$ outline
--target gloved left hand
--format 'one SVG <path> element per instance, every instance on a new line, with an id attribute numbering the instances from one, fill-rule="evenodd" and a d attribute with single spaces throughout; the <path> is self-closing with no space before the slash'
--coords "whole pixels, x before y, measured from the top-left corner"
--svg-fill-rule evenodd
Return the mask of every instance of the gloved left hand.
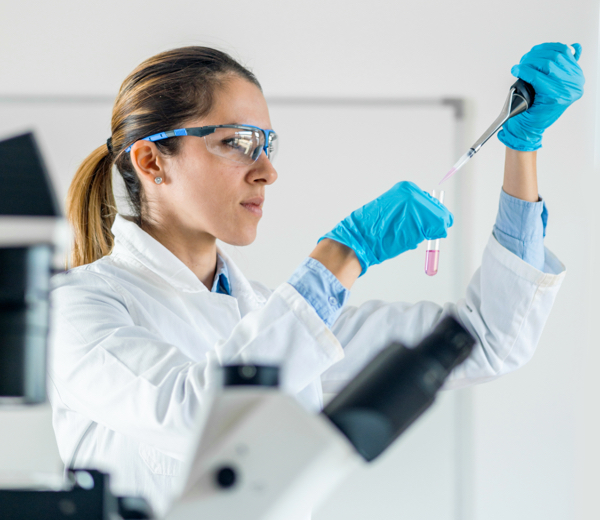
<path id="1" fill-rule="evenodd" d="M 544 130 L 554 123 L 571 104 L 582 96 L 585 79 L 578 62 L 581 52 L 581 46 L 576 43 L 572 45 L 575 50 L 575 56 L 567 45 L 560 43 L 544 43 L 534 47 L 522 57 L 521 62 L 510 70 L 513 75 L 532 85 L 535 91 L 535 98 L 532 106 L 526 111 L 508 120 L 498 135 L 499 140 L 509 148 L 521 151 L 533 151 L 540 148 Z"/>
<path id="2" fill-rule="evenodd" d="M 453 225 L 453 216 L 444 205 L 413 183 L 405 181 L 398 183 L 381 196 L 353 212 L 318 241 L 328 238 L 346 245 L 354 251 L 362 267 L 361 277 L 370 266 L 381 263 L 410 249 L 415 249 L 419 243 L 426 239 L 430 240 L 447 237 L 447 229 Z"/>

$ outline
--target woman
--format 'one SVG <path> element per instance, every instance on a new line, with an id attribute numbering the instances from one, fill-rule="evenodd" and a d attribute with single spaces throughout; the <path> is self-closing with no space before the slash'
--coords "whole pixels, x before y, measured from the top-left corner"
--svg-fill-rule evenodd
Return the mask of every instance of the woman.
<path id="1" fill-rule="evenodd" d="M 225 54 L 212 49 L 192 47 L 167 51 L 144 62 L 123 82 L 113 110 L 111 137 L 87 158 L 76 173 L 68 195 L 68 215 L 75 232 L 71 270 L 54 278 L 52 296 L 54 316 L 50 376 L 55 429 L 63 461 L 77 467 L 96 467 L 110 471 L 117 492 L 146 496 L 160 513 L 168 506 L 197 412 L 203 405 L 205 390 L 213 385 L 211 365 L 237 362 L 286 363 L 285 385 L 307 408 L 320 409 L 323 390 L 335 391 L 393 338 L 412 345 L 448 313 L 454 313 L 479 340 L 471 357 L 453 373 L 449 388 L 489 380 L 522 366 L 532 355 L 565 272 L 562 264 L 542 246 L 547 214 L 537 192 L 535 150 L 540 147 L 542 133 L 582 92 L 583 76 L 575 58 L 563 44 L 544 44 L 527 53 L 513 72 L 532 84 L 538 93 L 533 108 L 508 122 L 499 137 L 507 146 L 505 176 L 497 222 L 477 272 L 467 290 L 467 298 L 455 304 L 369 302 L 357 308 L 344 307 L 351 286 L 369 267 L 417 246 L 422 240 L 444 237 L 453 220 L 449 210 L 411 183 L 403 182 L 351 214 L 321 240 L 289 281 L 273 291 L 247 279 L 216 245 L 216 238 L 233 245 L 248 245 L 254 240 L 267 187 L 278 178 L 271 162 L 277 147 L 277 136 L 271 126 L 267 105 L 255 76 Z M 134 217 L 117 216 L 111 184 L 111 166 L 115 165 L 124 179 Z"/>

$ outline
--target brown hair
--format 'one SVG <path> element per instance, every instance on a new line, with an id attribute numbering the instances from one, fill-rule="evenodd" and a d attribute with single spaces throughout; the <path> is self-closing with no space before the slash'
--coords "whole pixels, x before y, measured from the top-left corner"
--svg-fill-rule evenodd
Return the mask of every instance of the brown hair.
<path id="1" fill-rule="evenodd" d="M 125 149 L 135 142 L 155 133 L 180 128 L 187 121 L 193 118 L 203 117 L 211 111 L 215 92 L 230 75 L 237 75 L 261 88 L 254 74 L 223 52 L 210 48 L 193 46 L 171 50 L 157 55 L 143 62 L 125 79 L 119 91 L 113 108 L 111 125 L 112 135 L 108 142 L 92 152 L 79 167 L 70 186 L 67 197 L 67 215 L 74 231 L 74 242 L 71 258 L 71 268 L 92 262 L 112 252 L 114 240 L 111 230 L 116 214 L 116 206 L 112 186 L 112 167 L 114 163 L 123 178 L 131 208 L 140 226 L 142 221 L 143 197 L 141 184 Z M 162 153 L 173 155 L 177 153 L 180 138 L 174 137 L 155 143 Z"/>

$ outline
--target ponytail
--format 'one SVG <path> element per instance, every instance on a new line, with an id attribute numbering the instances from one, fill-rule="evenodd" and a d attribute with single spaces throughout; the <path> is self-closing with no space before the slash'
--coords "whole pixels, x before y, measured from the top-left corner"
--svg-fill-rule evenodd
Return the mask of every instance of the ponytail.
<path id="1" fill-rule="evenodd" d="M 114 240 L 111 229 L 116 213 L 116 206 L 112 186 L 112 158 L 105 143 L 92 152 L 79 167 L 69 188 L 66 205 L 68 219 L 73 229 L 74 235 L 74 242 L 71 257 L 70 267 L 76 267 L 93 262 L 110 253 L 114 244 Z"/>

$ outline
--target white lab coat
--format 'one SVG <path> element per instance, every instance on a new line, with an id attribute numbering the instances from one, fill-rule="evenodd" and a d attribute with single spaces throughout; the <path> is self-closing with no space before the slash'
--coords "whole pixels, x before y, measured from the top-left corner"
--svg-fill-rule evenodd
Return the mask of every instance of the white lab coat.
<path id="1" fill-rule="evenodd" d="M 392 339 L 413 345 L 446 314 L 454 313 L 479 340 L 471 357 L 453 373 L 446 387 L 453 388 L 489 380 L 520 367 L 531 358 L 564 275 L 564 266 L 547 250 L 545 272 L 540 272 L 501 246 L 492 235 L 484 252 L 482 264 L 467 289 L 467 297 L 456 304 L 368 302 L 359 307 L 346 307 L 331 331 L 299 293 L 286 282 L 273 291 L 247 279 L 221 250 L 228 267 L 232 296 L 210 292 L 178 258 L 133 223 L 118 215 L 113 226 L 116 244 L 111 255 L 54 277 L 51 298 L 53 314 L 49 374 L 53 421 L 61 457 L 66 464 L 109 470 L 116 493 L 144 495 L 160 513 L 167 507 L 193 432 L 194 419 L 205 401 L 205 389 L 215 384 L 212 366 L 232 362 L 285 363 L 284 381 L 286 390 L 294 393 L 304 405 L 317 411 L 322 405 L 323 390 L 336 391 Z"/>

